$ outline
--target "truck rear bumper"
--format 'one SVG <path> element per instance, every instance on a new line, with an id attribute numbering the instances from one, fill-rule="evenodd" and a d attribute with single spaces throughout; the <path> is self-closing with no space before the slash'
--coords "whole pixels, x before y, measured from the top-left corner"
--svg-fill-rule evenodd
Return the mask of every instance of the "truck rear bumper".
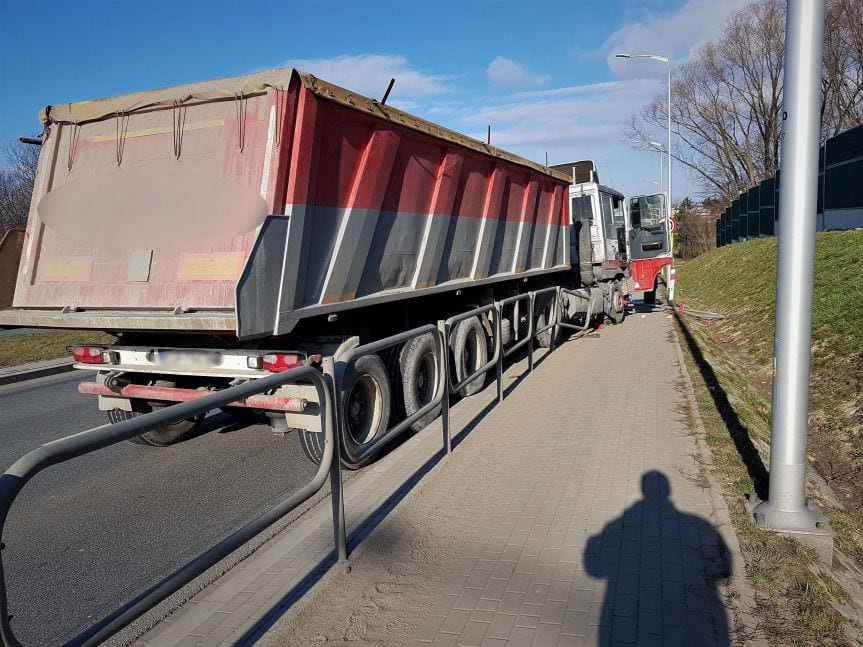
<path id="1" fill-rule="evenodd" d="M 63 328 L 105 330 L 126 330 L 157 331 L 161 330 L 222 332 L 236 334 L 236 318 L 233 311 L 217 311 L 185 312 L 177 315 L 170 311 L 136 310 L 86 310 L 67 312 L 57 309 L 0 309 L 0 326 Z"/>
<path id="2" fill-rule="evenodd" d="M 110 397 L 149 400 L 147 401 L 181 402 L 197 399 L 209 394 L 208 390 L 129 384 L 124 386 L 118 391 L 113 391 L 104 384 L 93 382 L 81 382 L 78 387 L 79 393 Z M 229 406 L 274 411 L 297 413 L 305 412 L 310 403 L 305 399 L 287 396 L 267 395 L 248 396 L 245 400 L 231 402 Z"/>

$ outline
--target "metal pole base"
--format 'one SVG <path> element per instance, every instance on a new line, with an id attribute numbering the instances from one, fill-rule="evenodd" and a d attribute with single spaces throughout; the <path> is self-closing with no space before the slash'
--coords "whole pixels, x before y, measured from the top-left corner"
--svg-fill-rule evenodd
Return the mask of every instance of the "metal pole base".
<path id="1" fill-rule="evenodd" d="M 821 560 L 828 564 L 832 563 L 834 535 L 827 519 L 820 510 L 815 502 L 807 497 L 805 507 L 797 510 L 782 510 L 768 501 L 761 501 L 754 493 L 746 494 L 744 505 L 746 509 L 753 517 L 758 526 L 795 540 L 804 545 L 815 550 Z"/>

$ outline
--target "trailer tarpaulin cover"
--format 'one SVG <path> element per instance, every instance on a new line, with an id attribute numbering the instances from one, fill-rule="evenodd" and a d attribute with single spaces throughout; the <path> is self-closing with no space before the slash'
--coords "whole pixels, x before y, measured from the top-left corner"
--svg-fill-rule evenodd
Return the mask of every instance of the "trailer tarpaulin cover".
<path id="1" fill-rule="evenodd" d="M 232 332 L 241 337 L 288 334 L 301 319 L 381 302 L 569 268 L 567 175 L 295 70 L 282 69 L 104 99 L 52 106 L 43 112 L 46 128 L 12 309 L 0 312 L 0 323 L 108 329 L 175 329 Z"/>

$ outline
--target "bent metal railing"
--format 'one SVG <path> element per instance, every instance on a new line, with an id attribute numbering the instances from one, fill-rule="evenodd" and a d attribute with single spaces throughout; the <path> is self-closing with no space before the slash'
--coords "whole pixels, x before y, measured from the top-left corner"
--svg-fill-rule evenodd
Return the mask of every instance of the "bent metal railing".
<path id="1" fill-rule="evenodd" d="M 344 393 L 342 393 L 342 381 L 347 369 L 355 363 L 361 356 L 376 353 L 410 341 L 416 338 L 428 335 L 433 339 L 435 348 L 435 387 L 432 399 L 415 412 L 371 441 L 360 446 L 356 453 L 346 444 L 342 447 L 342 451 L 352 463 L 359 463 L 364 459 L 378 451 L 384 446 L 400 435 L 418 420 L 432 411 L 441 404 L 444 392 L 443 385 L 443 365 L 444 345 L 436 326 L 429 324 L 384 339 L 356 347 L 346 352 L 336 365 L 336 374 L 338 387 L 336 400 L 337 416 L 340 425 L 344 424 L 341 408 L 344 402 Z"/>
<path id="2" fill-rule="evenodd" d="M 587 307 L 584 320 L 582 324 L 572 324 L 564 321 L 558 312 L 557 321 L 557 326 L 573 330 L 575 330 L 573 337 L 577 338 L 587 333 L 594 312 L 597 290 L 591 290 L 586 295 L 583 290 L 574 290 L 558 287 L 558 295 L 567 294 L 588 301 Z"/>
<path id="3" fill-rule="evenodd" d="M 321 429 L 325 436 L 324 456 L 312 481 L 279 504 L 239 529 L 120 608 L 66 643 L 70 645 L 96 645 L 117 632 L 320 491 L 328 474 L 330 478 L 335 550 L 339 561 L 347 559 L 346 528 L 341 470 L 341 456 L 354 463 L 359 463 L 405 432 L 414 423 L 440 406 L 443 431 L 443 452 L 451 454 L 450 412 L 451 396 L 493 368 L 496 372 L 497 402 L 503 401 L 504 394 L 502 386 L 503 360 L 527 344 L 528 372 L 533 370 L 534 340 L 537 335 L 552 329 L 550 349 L 554 348 L 559 327 L 574 328 L 579 336 L 587 331 L 593 311 L 596 291 L 582 292 L 553 286 L 496 301 L 438 322 L 437 326 L 429 324 L 347 350 L 338 357 L 323 357 L 321 371 L 307 365 L 222 390 L 193 401 L 176 404 L 126 421 L 99 427 L 45 444 L 16 461 L 0 478 L 0 540 L 10 510 L 17 496 L 31 478 L 46 468 L 95 451 L 160 427 L 290 383 L 311 382 L 316 389 L 320 405 Z M 434 396 L 414 413 L 356 450 L 341 443 L 344 421 L 342 414 L 345 371 L 362 356 L 380 352 L 429 334 L 433 340 L 437 370 Z M 493 354 L 484 364 L 454 384 L 450 366 L 450 336 L 456 325 L 472 317 L 491 317 Z M 503 349 L 501 332 L 504 306 L 513 305 L 517 314 L 523 301 L 528 305 L 528 332 L 524 338 Z M 10 626 L 2 555 L 0 551 L 0 638 L 7 647 L 21 646 Z M 585 322 L 579 325 L 563 322 L 560 298 L 564 293 L 588 300 Z M 535 326 L 535 307 L 537 298 L 552 294 L 553 306 L 545 325 Z M 519 325 L 520 316 L 513 314 L 513 332 Z"/>
<path id="4" fill-rule="evenodd" d="M 158 427 L 204 413 L 234 401 L 291 383 L 310 382 L 315 386 L 319 400 L 322 430 L 325 435 L 325 450 L 319 469 L 309 483 L 286 499 L 219 542 L 193 560 L 175 571 L 119 609 L 69 641 L 67 645 L 97 645 L 139 617 L 317 493 L 323 485 L 337 454 L 337 436 L 335 432 L 331 391 L 321 372 L 310 366 L 303 366 L 280 373 L 254 380 L 213 393 L 197 400 L 174 405 L 118 423 L 102 426 L 47 443 L 25 455 L 8 468 L 0 478 L 0 539 L 11 508 L 17 496 L 29 480 L 46 468 L 90 453 L 150 431 Z M 15 647 L 21 645 L 10 627 L 4 569 L 0 551 L 0 637 L 6 647 Z"/>
<path id="5" fill-rule="evenodd" d="M 443 355 L 443 367 L 447 390 L 446 397 L 442 399 L 441 412 L 444 452 L 448 455 L 452 451 L 450 428 L 450 396 L 455 394 L 494 367 L 497 373 L 496 378 L 497 398 L 499 403 L 503 401 L 502 382 L 501 319 L 499 303 L 492 303 L 451 317 L 438 323 L 438 329 L 442 337 L 446 342 L 446 351 Z M 449 354 L 449 341 L 454 325 L 487 313 L 491 314 L 492 318 L 494 350 L 492 357 L 468 376 L 464 376 L 456 385 L 452 384 L 452 373 L 450 369 Z"/>

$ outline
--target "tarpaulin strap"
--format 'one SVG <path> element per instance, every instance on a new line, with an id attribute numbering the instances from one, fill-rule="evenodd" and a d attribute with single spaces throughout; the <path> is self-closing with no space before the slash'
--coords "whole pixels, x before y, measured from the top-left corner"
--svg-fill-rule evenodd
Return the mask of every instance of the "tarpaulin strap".
<path id="1" fill-rule="evenodd" d="M 129 116 L 125 112 L 117 111 L 116 114 L 116 156 L 117 166 L 121 165 L 123 156 L 126 136 L 128 130 Z"/>
<path id="2" fill-rule="evenodd" d="M 235 93 L 235 105 L 238 124 L 238 133 L 239 147 L 240 153 L 244 151 L 246 128 L 246 97 L 241 93 Z"/>
<path id="3" fill-rule="evenodd" d="M 180 158 L 182 147 L 182 141 L 186 115 L 186 107 L 181 100 L 174 99 L 172 103 L 172 118 L 173 140 L 173 151 L 176 160 Z"/>
<path id="4" fill-rule="evenodd" d="M 73 165 L 75 153 L 76 152 L 79 139 L 80 130 L 80 126 L 77 122 L 72 124 L 72 130 L 70 134 L 70 138 L 67 156 L 67 170 L 71 171 Z"/>

